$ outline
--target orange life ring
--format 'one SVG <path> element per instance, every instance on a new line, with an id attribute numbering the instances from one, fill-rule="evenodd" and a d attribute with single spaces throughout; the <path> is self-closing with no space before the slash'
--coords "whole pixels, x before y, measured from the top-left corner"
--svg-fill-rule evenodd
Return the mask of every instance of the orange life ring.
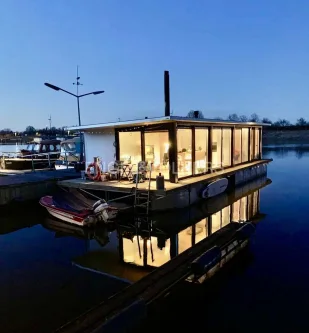
<path id="1" fill-rule="evenodd" d="M 96 163 L 92 163 L 88 165 L 87 170 L 87 174 L 88 178 L 92 180 L 97 181 L 101 179 L 101 171 L 100 166 Z M 91 170 L 92 166 L 95 170 L 95 174 L 93 175 L 91 175 Z"/>

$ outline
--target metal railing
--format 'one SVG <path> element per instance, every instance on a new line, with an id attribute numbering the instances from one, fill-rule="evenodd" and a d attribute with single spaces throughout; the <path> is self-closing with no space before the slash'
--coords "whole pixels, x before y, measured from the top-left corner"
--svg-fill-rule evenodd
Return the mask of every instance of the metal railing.
<path id="1" fill-rule="evenodd" d="M 25 155 L 20 155 L 20 153 L 14 152 L 0 152 L 1 163 L 2 169 L 5 169 L 5 160 L 13 159 L 17 161 L 28 160 L 32 159 L 31 160 L 31 171 L 35 171 L 35 165 L 43 162 L 41 161 L 43 160 L 47 160 L 48 162 L 48 168 L 52 170 L 52 162 L 56 162 L 59 158 L 60 156 L 60 152 L 37 153 L 33 154 Z M 74 154 L 69 152 L 65 152 L 65 157 L 63 161 L 66 163 L 67 170 L 69 168 L 69 164 L 68 157 L 71 156 L 75 156 Z M 57 157 L 53 158 L 52 159 L 51 155 L 57 155 Z M 47 156 L 47 158 L 43 158 L 46 156 Z M 42 157 L 40 160 L 39 157 Z"/>

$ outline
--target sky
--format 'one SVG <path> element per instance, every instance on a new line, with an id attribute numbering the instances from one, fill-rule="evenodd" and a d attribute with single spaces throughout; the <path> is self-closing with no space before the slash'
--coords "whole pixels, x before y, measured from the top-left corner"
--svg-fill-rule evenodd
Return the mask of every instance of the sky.
<path id="1" fill-rule="evenodd" d="M 78 125 L 76 98 L 59 91 L 54 91 L 43 85 L 48 82 L 75 93 L 77 88 L 72 84 L 76 77 L 76 68 L 78 64 L 81 81 L 80 94 L 103 89 L 105 94 L 87 96 L 80 99 L 82 124 L 89 124 L 164 115 L 164 98 L 163 75 L 165 70 L 170 71 L 171 109 L 174 115 L 184 116 L 192 109 L 201 110 L 206 118 L 221 117 L 225 118 L 232 113 L 248 115 L 255 113 L 274 121 L 282 117 L 294 122 L 299 117 L 309 118 L 309 19 L 309 0 L 167 0 L 52 0 L 2 0 L 0 14 L 0 129 L 24 130 L 29 124 L 38 129 L 49 125 L 48 118 L 52 116 L 52 127 Z"/>

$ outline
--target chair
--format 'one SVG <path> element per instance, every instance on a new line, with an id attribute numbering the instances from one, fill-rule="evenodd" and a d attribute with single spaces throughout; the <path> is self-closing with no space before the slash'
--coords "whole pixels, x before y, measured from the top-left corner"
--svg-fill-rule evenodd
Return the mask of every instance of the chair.
<path id="1" fill-rule="evenodd" d="M 122 161 L 115 161 L 112 167 L 108 170 L 110 175 L 110 178 L 113 179 L 120 180 L 120 175 L 122 168 Z"/>
<path id="2" fill-rule="evenodd" d="M 144 161 L 139 161 L 137 167 L 137 172 L 134 172 L 133 175 L 133 182 L 136 182 L 137 176 L 138 175 L 139 182 L 145 181 L 145 180 L 147 177 L 147 172 L 148 162 Z"/>

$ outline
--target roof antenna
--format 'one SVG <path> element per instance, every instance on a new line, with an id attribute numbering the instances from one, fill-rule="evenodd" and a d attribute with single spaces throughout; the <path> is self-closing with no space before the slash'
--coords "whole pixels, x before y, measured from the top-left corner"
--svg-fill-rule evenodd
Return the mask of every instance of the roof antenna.
<path id="1" fill-rule="evenodd" d="M 82 85 L 83 85 L 83 84 L 79 82 L 80 78 L 79 73 L 79 67 L 77 64 L 77 73 L 76 82 L 73 83 L 73 85 L 76 85 L 77 91 L 77 97 L 79 94 L 79 86 Z"/>
<path id="2" fill-rule="evenodd" d="M 48 119 L 49 123 L 50 131 L 51 129 L 51 122 L 52 124 L 51 114 Z"/>

